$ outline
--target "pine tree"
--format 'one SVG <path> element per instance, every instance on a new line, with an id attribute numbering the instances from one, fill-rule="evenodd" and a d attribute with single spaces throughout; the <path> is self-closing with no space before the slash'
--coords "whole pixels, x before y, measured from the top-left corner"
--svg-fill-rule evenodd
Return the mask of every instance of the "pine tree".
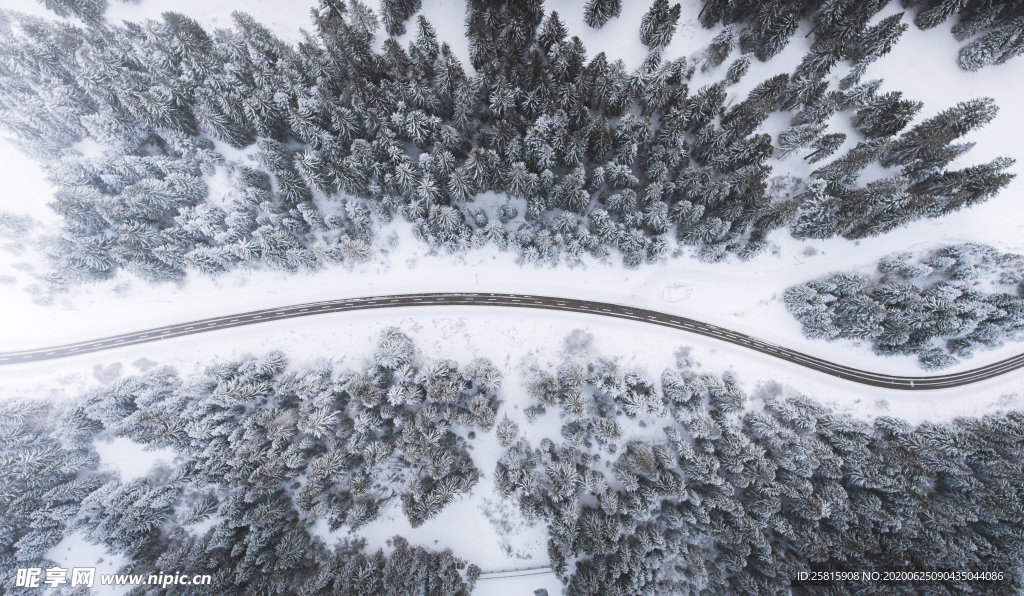
<path id="1" fill-rule="evenodd" d="M 962 102 L 917 125 L 894 141 L 886 150 L 881 160 L 882 165 L 888 167 L 895 165 L 908 166 L 928 154 L 944 147 L 968 132 L 986 124 L 996 117 L 998 110 L 991 98 L 981 98 Z"/>
<path id="2" fill-rule="evenodd" d="M 816 79 L 826 76 L 840 59 L 844 52 L 843 44 L 836 42 L 815 44 L 802 60 L 794 72 L 795 78 Z"/>
<path id="3" fill-rule="evenodd" d="M 497 425 L 496 435 L 501 445 L 506 448 L 510 447 L 515 443 L 519 429 L 517 425 L 506 417 Z"/>
<path id="4" fill-rule="evenodd" d="M 701 68 L 702 72 L 715 68 L 722 64 L 734 48 L 735 42 L 735 36 L 731 27 L 726 27 L 724 30 L 713 38 L 706 51 L 704 63 Z"/>
<path id="5" fill-rule="evenodd" d="M 868 99 L 857 112 L 853 122 L 855 128 L 868 138 L 885 137 L 895 135 L 907 126 L 923 106 L 922 102 L 902 99 L 902 93 L 898 91 L 872 96 Z"/>
<path id="6" fill-rule="evenodd" d="M 970 71 L 976 71 L 990 64 L 1001 64 L 1010 59 L 1024 53 L 1024 15 L 1006 24 L 991 30 L 969 44 L 961 48 L 958 57 L 958 63 L 961 68 Z"/>
<path id="7" fill-rule="evenodd" d="M 827 127 L 822 124 L 803 124 L 803 125 L 792 127 L 780 133 L 778 137 L 779 150 L 774 155 L 780 159 L 784 158 L 800 149 L 809 145 L 818 139 Z"/>
<path id="8" fill-rule="evenodd" d="M 103 22 L 103 16 L 108 4 L 106 0 L 36 0 L 61 17 L 76 17 L 88 24 L 99 24 Z"/>
<path id="9" fill-rule="evenodd" d="M 588 26 L 598 29 L 602 27 L 611 19 L 620 16 L 622 5 L 622 0 L 588 0 L 584 9 L 584 19 Z"/>
<path id="10" fill-rule="evenodd" d="M 856 43 L 851 45 L 851 59 L 857 64 L 867 65 L 890 52 L 892 48 L 905 31 L 910 27 L 901 21 L 905 13 L 901 12 L 882 19 L 878 24 L 865 29 L 858 38 Z"/>
<path id="11" fill-rule="evenodd" d="M 800 19 L 800 13 L 796 8 L 784 3 L 765 2 L 758 4 L 758 11 L 752 20 L 753 25 L 750 30 L 749 37 L 755 55 L 761 62 L 766 61 L 778 54 L 788 43 L 799 27 Z"/>
<path id="12" fill-rule="evenodd" d="M 730 84 L 736 84 L 747 72 L 750 66 L 751 60 L 749 55 L 745 55 L 738 58 L 729 66 L 725 79 Z"/>
<path id="13" fill-rule="evenodd" d="M 830 163 L 812 172 L 812 177 L 828 182 L 831 188 L 835 190 L 852 187 L 863 170 L 878 159 L 886 145 L 883 139 L 872 139 L 858 144 L 844 155 L 834 160 Z"/>
<path id="14" fill-rule="evenodd" d="M 824 95 L 812 104 L 804 105 L 798 114 L 791 121 L 794 126 L 806 124 L 820 124 L 825 122 L 837 112 L 843 108 L 846 102 L 845 94 L 838 91 L 834 91 Z"/>
<path id="15" fill-rule="evenodd" d="M 403 35 L 406 31 L 405 22 L 415 13 L 421 9 L 421 0 L 382 0 L 380 8 L 381 12 L 381 18 L 383 22 L 385 30 L 391 37 Z"/>
<path id="16" fill-rule="evenodd" d="M 667 0 L 655 0 L 651 7 L 644 15 L 641 22 L 640 33 L 641 42 L 653 50 L 664 48 L 669 44 L 678 24 L 681 13 L 681 5 L 677 3 L 670 7 Z"/>
<path id="17" fill-rule="evenodd" d="M 819 181 L 811 184 L 808 189 L 800 198 L 801 203 L 794 222 L 791 228 L 792 234 L 797 237 L 820 238 L 827 238 L 831 237 L 840 231 L 843 225 L 839 216 L 843 204 L 838 198 L 828 194 L 824 183 Z"/>
<path id="18" fill-rule="evenodd" d="M 919 11 L 914 20 L 915 25 L 921 29 L 929 29 L 937 26 L 961 9 L 963 3 L 952 0 L 937 0 L 929 2 L 927 8 Z"/>
<path id="19" fill-rule="evenodd" d="M 913 186 L 916 192 L 936 195 L 942 198 L 938 204 L 940 213 L 950 213 L 986 200 L 1010 183 L 1016 175 L 1004 171 L 1016 161 L 1008 158 L 997 158 L 991 162 L 955 171 L 946 171 L 939 175 L 927 178 Z"/>
<path id="20" fill-rule="evenodd" d="M 814 141 L 813 146 L 816 150 L 804 158 L 810 163 L 814 163 L 828 157 L 837 151 L 840 146 L 845 142 L 847 136 L 843 133 L 833 133 L 821 136 L 818 140 Z"/>

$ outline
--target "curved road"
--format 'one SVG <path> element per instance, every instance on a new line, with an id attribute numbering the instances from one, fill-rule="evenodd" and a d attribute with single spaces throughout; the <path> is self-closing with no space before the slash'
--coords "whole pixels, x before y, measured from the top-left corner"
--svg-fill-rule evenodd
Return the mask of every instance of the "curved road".
<path id="1" fill-rule="evenodd" d="M 541 309 L 591 314 L 643 322 L 681 330 L 717 339 L 744 347 L 849 381 L 888 389 L 923 390 L 959 387 L 1001 375 L 1024 366 L 1024 354 L 972 370 L 951 374 L 921 377 L 906 377 L 873 373 L 837 364 L 720 327 L 683 317 L 635 307 L 573 299 L 526 295 L 475 293 L 425 293 L 331 300 L 211 318 L 88 341 L 34 350 L 0 353 L 0 365 L 48 360 L 216 330 L 317 314 L 414 306 L 484 306 Z"/>

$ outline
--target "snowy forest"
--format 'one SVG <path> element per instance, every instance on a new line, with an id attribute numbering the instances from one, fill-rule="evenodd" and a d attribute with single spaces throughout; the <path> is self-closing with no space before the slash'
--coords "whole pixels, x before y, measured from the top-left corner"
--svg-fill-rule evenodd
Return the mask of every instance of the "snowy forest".
<path id="1" fill-rule="evenodd" d="M 186 0 L 12 0 L 0 10 L 0 165 L 10 181 L 0 201 L 0 594 L 44 593 L 24 583 L 25 570 L 91 563 L 118 574 L 210 574 L 213 587 L 43 588 L 48 595 L 439 596 L 1024 595 L 1024 223 L 1017 154 L 1024 152 L 1024 112 L 1009 85 L 1024 67 L 1024 0 L 642 0 L 323 0 L 197 3 Z M 814 572 L 971 572 L 985 579 L 809 581 L 802 574 Z"/>
<path id="2" fill-rule="evenodd" d="M 1024 553 L 1020 456 L 1024 418 L 1019 414 L 913 427 L 900 420 L 882 416 L 871 425 L 836 412 L 771 382 L 759 385 L 754 408 L 730 371 L 719 375 L 696 372 L 694 362 L 684 354 L 660 378 L 661 392 L 643 371 L 619 371 L 612 361 L 564 361 L 554 373 L 539 374 L 530 388 L 538 409 L 556 408 L 563 421 L 561 442 L 546 438 L 535 446 L 516 438 L 516 428 L 502 421 L 497 428 L 508 451 L 498 466 L 498 485 L 527 511 L 549 522 L 549 552 L 554 570 L 567 580 L 566 594 L 788 594 L 915 593 L 924 587 L 876 582 L 825 586 L 795 582 L 800 570 L 862 571 L 892 569 L 947 569 L 963 565 L 979 569 L 1017 569 Z M 939 594 L 1014 594 L 1019 588 L 1019 577 L 1000 585 L 929 584 Z M 649 440 L 616 441 L 626 425 L 662 429 Z"/>
<path id="3" fill-rule="evenodd" d="M 530 518 L 548 522 L 550 561 L 571 595 L 819 593 L 814 586 L 793 581 L 799 571 L 823 569 L 851 571 L 965 569 L 1003 572 L 1006 581 L 922 583 L 948 594 L 1016 594 L 1022 588 L 1024 475 L 1024 418 L 1014 413 L 916 426 L 885 416 L 868 425 L 769 381 L 747 396 L 733 373 L 703 373 L 684 349 L 656 383 L 645 370 L 623 369 L 610 359 L 567 358 L 553 369 L 533 369 L 525 381 L 531 404 L 520 423 L 495 416 L 502 404 L 502 372 L 488 361 L 426 360 L 405 333 L 393 328 L 384 331 L 364 370 L 335 370 L 327 364 L 296 369 L 280 352 L 233 362 L 216 362 L 186 378 L 167 366 L 117 381 L 68 402 L 6 400 L 0 406 L 4 490 L 0 497 L 0 580 L 9 592 L 15 567 L 49 565 L 45 554 L 64 537 L 75 532 L 127 558 L 130 574 L 166 569 L 213 574 L 218 593 L 463 595 L 471 592 L 481 569 L 444 551 L 427 550 L 394 536 L 390 554 L 365 554 L 358 538 L 328 546 L 315 525 L 322 519 L 331 532 L 358 529 L 393 499 L 414 526 L 438 512 L 477 482 L 471 445 L 492 432 L 504 451 L 493 473 L 496 486 Z M 129 482 L 99 464 L 94 444 L 107 437 L 123 437 L 145 447 L 173 449 L 175 462 Z M 521 431 L 547 417 L 561 425 L 561 435 L 530 444 Z M 862 585 L 873 593 L 905 593 L 889 584 Z M 170 586 L 170 593 L 192 593 L 184 586 Z"/>
<path id="4" fill-rule="evenodd" d="M 976 348 L 991 347 L 1016 338 L 1024 327 L 1024 256 L 1004 253 L 983 245 L 965 244 L 939 248 L 914 261 L 909 254 L 891 256 L 879 261 L 876 276 L 868 277 L 852 273 L 836 273 L 825 278 L 789 288 L 784 297 L 787 308 L 802 324 L 804 334 L 811 338 L 869 340 L 875 352 L 888 355 L 899 354 L 917 355 L 921 366 L 928 370 L 948 367 L 974 355 Z"/>
<path id="5" fill-rule="evenodd" d="M 389 329 L 380 339 L 371 367 L 364 371 L 333 371 L 329 366 L 289 372 L 283 354 L 272 353 L 246 361 L 217 363 L 198 375 L 183 379 L 167 367 L 116 383 L 67 404 L 3 401 L 0 415 L 4 484 L 0 565 L 4 590 L 11 593 L 15 567 L 44 566 L 45 553 L 74 530 L 130 559 L 128 573 L 147 574 L 163 567 L 212 574 L 217 593 L 319 594 L 456 596 L 470 592 L 476 571 L 447 552 L 430 552 L 395 537 L 393 554 L 364 554 L 358 541 L 331 548 L 308 531 L 317 520 L 325 520 L 329 529 L 357 529 L 374 518 L 382 506 L 394 499 L 415 528 L 475 484 L 478 474 L 467 451 L 467 438 L 493 427 L 502 375 L 488 362 L 479 359 L 462 368 L 451 360 L 439 360 L 422 370 L 409 365 L 414 349 L 407 336 Z M 178 457 L 174 469 L 127 483 L 98 469 L 92 441 L 105 435 L 129 438 L 142 446 L 172 448 Z M 211 522 L 202 533 L 195 528 L 207 520 Z"/>
<path id="6" fill-rule="evenodd" d="M 784 2 L 763 3 L 749 28 L 726 27 L 701 53 L 668 61 L 660 56 L 678 26 L 680 7 L 658 0 L 645 13 L 638 36 L 649 52 L 641 67 L 631 72 L 614 56 L 589 52 L 539 0 L 468 2 L 466 20 L 472 64 L 463 66 L 423 16 L 407 21 L 420 2 L 385 1 L 380 16 L 358 1 L 324 0 L 312 14 L 312 29 L 297 46 L 286 45 L 251 16 L 235 12 L 233 27 L 209 32 L 187 16 L 169 11 L 158 21 L 113 25 L 102 20 L 103 3 L 92 0 L 46 0 L 51 9 L 83 18 L 84 27 L 8 12 L 0 14 L 0 126 L 43 165 L 57 191 L 51 206 L 65 221 L 61 235 L 45 239 L 52 270 L 42 276 L 52 288 L 110 277 L 122 268 L 150 281 L 180 279 L 189 269 L 210 274 L 256 263 L 291 271 L 369 259 L 378 227 L 397 216 L 412 222 L 419 237 L 440 251 L 459 252 L 488 243 L 515 251 L 522 262 L 553 263 L 616 255 L 627 268 L 665 258 L 675 246 L 694 246 L 704 261 L 751 258 L 768 246 L 768 233 L 786 227 L 796 238 L 860 238 L 882 234 L 922 217 L 937 217 L 985 201 L 1011 181 L 1009 157 L 954 170 L 946 167 L 973 146 L 956 140 L 991 121 L 998 109 L 990 98 L 968 99 L 908 128 L 923 103 L 898 91 L 880 92 L 881 80 L 860 81 L 866 66 L 890 51 L 907 27 L 900 13 L 870 26 L 867 20 L 887 3 L 829 2 L 818 11 L 814 45 L 793 72 L 763 79 L 741 100 L 725 104 L 729 89 L 747 73 L 753 57 L 764 61 L 785 44 L 792 8 Z M 770 177 L 788 159 L 822 164 L 788 192 L 773 192 Z M 600 26 L 620 11 L 620 2 L 590 1 L 585 12 L 590 26 Z M 707 4 L 703 18 L 739 22 L 750 10 Z M 389 36 L 378 53 L 373 45 L 382 23 L 388 36 L 415 29 L 415 39 L 405 49 Z M 792 124 L 775 137 L 756 130 L 777 111 Z M 826 120 L 843 113 L 859 138 L 830 131 Z M 725 69 L 720 81 L 690 89 L 693 73 Z M 892 174 L 859 182 L 868 167 L 882 167 Z M 827 77 L 842 62 L 849 71 L 836 87 Z M 216 176 L 230 190 L 213 197 L 208 182 Z M 478 196 L 498 192 L 506 201 L 489 205 Z M 722 61 L 738 46 L 744 53 L 726 68 Z M 985 21 L 999 32 L 1004 15 Z"/>
<path id="7" fill-rule="evenodd" d="M 839 40 L 840 45 L 876 12 L 885 6 L 889 0 L 867 0 L 859 3 L 797 0 L 775 0 L 764 2 L 745 0 L 706 0 L 699 17 L 705 25 L 740 23 L 748 24 L 745 41 L 759 57 L 774 55 L 784 47 L 794 35 L 801 20 L 810 19 L 814 23 L 815 42 L 826 46 Z M 965 42 L 960 49 L 957 61 L 962 69 L 974 71 L 992 64 L 1000 64 L 1024 53 L 1024 3 L 1016 1 L 966 0 L 960 1 L 938 0 L 900 0 L 901 7 L 917 9 L 912 23 L 920 29 L 933 29 L 956 17 L 951 32 L 957 42 Z"/>

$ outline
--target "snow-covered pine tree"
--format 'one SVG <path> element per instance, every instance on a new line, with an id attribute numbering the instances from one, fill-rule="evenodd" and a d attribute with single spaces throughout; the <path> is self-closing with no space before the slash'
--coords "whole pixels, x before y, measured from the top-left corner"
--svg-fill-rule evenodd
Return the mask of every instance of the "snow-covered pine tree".
<path id="1" fill-rule="evenodd" d="M 735 84 L 746 74 L 750 67 L 751 59 L 749 55 L 744 55 L 737 58 L 729 67 L 725 79 L 730 84 Z"/>
<path id="2" fill-rule="evenodd" d="M 669 44 L 676 30 L 681 14 L 681 4 L 669 5 L 668 0 L 655 0 L 648 11 L 643 16 L 640 28 L 640 41 L 652 50 L 657 50 L 663 48 Z"/>
<path id="3" fill-rule="evenodd" d="M 717 67 L 722 64 L 732 51 L 736 42 L 736 37 L 731 27 L 726 27 L 724 30 L 714 37 L 705 52 L 704 62 L 701 67 L 701 71 L 705 72 Z"/>
<path id="4" fill-rule="evenodd" d="M 98 24 L 103 22 L 104 18 L 104 14 L 108 5 L 107 0 L 36 0 L 58 15 L 64 17 L 76 17 L 88 24 Z"/>
<path id="5" fill-rule="evenodd" d="M 601 28 L 611 19 L 619 16 L 622 8 L 622 0 L 587 0 L 584 10 L 584 19 L 588 26 L 595 28 Z"/>
<path id="6" fill-rule="evenodd" d="M 947 146 L 970 131 L 986 124 L 995 118 L 998 110 L 992 98 L 980 98 L 962 102 L 915 126 L 895 140 L 886 150 L 881 161 L 882 165 L 889 167 L 894 165 L 911 166 L 915 169 L 928 169 L 927 158 L 930 154 Z"/>
<path id="7" fill-rule="evenodd" d="M 405 22 L 421 8 L 422 0 L 382 0 L 380 8 L 381 18 L 386 32 L 391 36 L 398 36 L 403 35 L 406 31 Z"/>
<path id="8" fill-rule="evenodd" d="M 902 99 L 902 92 L 896 91 L 878 95 L 873 95 L 865 101 L 857 112 L 853 122 L 854 127 L 868 138 L 884 137 L 893 136 L 905 128 L 913 119 L 923 106 L 922 102 Z"/>
<path id="9" fill-rule="evenodd" d="M 770 59 L 783 50 L 800 25 L 800 11 L 794 6 L 785 2 L 766 2 L 757 4 L 757 14 L 753 17 L 751 27 L 746 35 L 747 45 L 752 47 L 754 55 L 762 62 Z"/>
<path id="10" fill-rule="evenodd" d="M 849 46 L 851 59 L 858 65 L 866 65 L 889 53 L 901 36 L 910 27 L 901 20 L 905 14 L 901 12 L 882 19 L 878 24 L 866 28 L 860 35 L 855 42 Z"/>
<path id="11" fill-rule="evenodd" d="M 1024 15 L 1013 20 L 988 32 L 961 48 L 958 57 L 958 64 L 965 70 L 976 71 L 990 64 L 1001 64 L 1010 59 L 1024 53 Z"/>

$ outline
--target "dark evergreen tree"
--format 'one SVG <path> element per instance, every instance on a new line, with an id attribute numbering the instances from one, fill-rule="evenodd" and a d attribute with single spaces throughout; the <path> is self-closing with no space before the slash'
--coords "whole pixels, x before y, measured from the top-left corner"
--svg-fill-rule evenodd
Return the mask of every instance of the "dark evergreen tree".
<path id="1" fill-rule="evenodd" d="M 896 139 L 886 150 L 881 161 L 884 166 L 902 165 L 911 169 L 926 169 L 934 167 L 933 156 L 939 154 L 954 141 L 974 129 L 986 124 L 996 117 L 998 109 L 991 98 L 981 98 L 960 103 L 917 125 Z"/>
<path id="2" fill-rule="evenodd" d="M 675 32 L 681 15 L 681 5 L 677 3 L 670 7 L 667 0 L 655 0 L 648 11 L 643 16 L 640 29 L 640 41 L 654 51 L 667 46 Z"/>
<path id="3" fill-rule="evenodd" d="M 853 121 L 854 127 L 868 138 L 893 136 L 905 128 L 913 119 L 923 106 L 922 102 L 902 99 L 902 93 L 897 91 L 878 95 L 873 95 L 862 104 Z"/>
<path id="4" fill-rule="evenodd" d="M 736 59 L 729 67 L 725 79 L 731 84 L 735 84 L 746 74 L 749 69 L 751 61 L 749 56 L 745 55 Z"/>
<path id="5" fill-rule="evenodd" d="M 787 129 L 778 135 L 778 142 L 780 150 L 775 152 L 775 156 L 779 158 L 784 158 L 800 149 L 809 145 L 817 140 L 826 128 L 826 126 L 821 124 L 804 124 Z"/>
<path id="6" fill-rule="evenodd" d="M 783 2 L 767 2 L 758 4 L 758 10 L 752 21 L 753 25 L 746 35 L 746 45 L 751 46 L 756 57 L 761 61 L 766 61 L 778 54 L 786 45 L 799 27 L 800 19 L 800 11 L 795 7 Z"/>
<path id="7" fill-rule="evenodd" d="M 479 68 L 485 63 L 496 60 L 512 69 L 526 54 L 534 39 L 535 31 L 543 20 L 544 12 L 541 0 L 470 0 L 467 4 L 467 35 L 470 41 L 470 55 L 475 67 Z"/>
<path id="8" fill-rule="evenodd" d="M 381 9 L 381 19 L 388 35 L 395 36 L 403 35 L 406 31 L 405 22 L 421 8 L 421 0 L 381 0 L 380 11 Z"/>
<path id="9" fill-rule="evenodd" d="M 1010 59 L 1024 53 L 1024 15 L 1013 20 L 988 32 L 961 48 L 958 57 L 958 63 L 964 70 L 975 71 L 991 64 L 1001 64 Z"/>
<path id="10" fill-rule="evenodd" d="M 588 0 L 584 9 L 584 19 L 588 26 L 595 28 L 601 28 L 611 19 L 619 16 L 622 8 L 622 0 Z"/>
<path id="11" fill-rule="evenodd" d="M 814 141 L 813 146 L 816 150 L 805 157 L 811 164 L 826 158 L 835 153 L 838 149 L 846 140 L 846 135 L 842 133 L 834 133 L 821 136 L 818 140 Z"/>
<path id="12" fill-rule="evenodd" d="M 902 34 L 909 28 L 902 20 L 904 13 L 897 13 L 882 20 L 877 24 L 865 29 L 858 39 L 856 44 L 851 47 L 851 57 L 857 62 L 871 62 L 889 53 Z"/>
<path id="13" fill-rule="evenodd" d="M 704 63 L 701 68 L 702 72 L 715 68 L 722 64 L 732 51 L 735 44 L 735 36 L 731 27 L 726 27 L 722 32 L 714 37 L 705 52 Z"/>

